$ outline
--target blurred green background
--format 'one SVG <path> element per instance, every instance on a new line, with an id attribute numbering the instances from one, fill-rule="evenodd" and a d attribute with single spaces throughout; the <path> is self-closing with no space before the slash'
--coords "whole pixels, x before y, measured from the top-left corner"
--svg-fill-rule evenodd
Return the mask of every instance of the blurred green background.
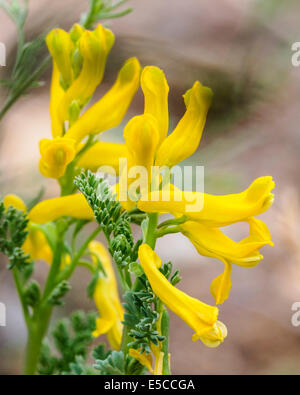
<path id="1" fill-rule="evenodd" d="M 220 319 L 228 326 L 229 334 L 224 344 L 216 349 L 208 349 L 199 342 L 195 344 L 191 341 L 192 330 L 171 313 L 171 348 L 172 373 L 180 374 L 300 374 L 300 327 L 292 327 L 291 320 L 293 303 L 300 300 L 300 227 L 299 178 L 300 69 L 291 65 L 291 44 L 299 40 L 300 3 L 296 0 L 131 0 L 129 4 L 135 10 L 130 14 L 107 24 L 116 34 L 116 43 L 109 57 L 104 81 L 96 94 L 97 99 L 108 89 L 125 59 L 136 55 L 143 65 L 152 64 L 160 67 L 165 71 L 170 87 L 170 103 L 171 125 L 175 125 L 184 112 L 183 94 L 197 79 L 214 90 L 214 99 L 202 140 L 198 150 L 185 164 L 205 165 L 205 192 L 220 194 L 239 192 L 259 176 L 272 175 L 276 183 L 276 198 L 274 206 L 263 217 L 271 231 L 275 247 L 262 250 L 265 258 L 258 267 L 250 269 L 233 267 L 231 298 L 220 309 Z M 58 191 L 55 181 L 41 178 L 37 165 L 39 158 L 38 143 L 41 138 L 50 137 L 50 121 L 48 112 L 50 71 L 44 77 L 45 85 L 19 100 L 0 124 L 0 194 L 15 193 L 29 201 L 44 185 L 46 198 L 57 196 Z M 173 261 L 183 277 L 180 288 L 208 303 L 214 303 L 209 291 L 210 280 L 222 272 L 222 263 L 199 256 L 187 239 L 179 235 L 171 235 L 158 242 L 158 251 L 163 259 Z M 0 255 L 0 301 L 7 306 L 7 327 L 0 327 L 0 374 L 20 373 L 25 340 L 25 328 L 10 272 L 6 268 L 6 259 Z M 29 17 L 26 26 L 26 34 L 30 38 L 57 26 L 69 29 L 87 7 L 87 1 L 80 0 L 31 0 Z M 79 268 L 74 277 L 66 305 L 58 314 L 62 316 L 78 309 L 91 310 L 95 308 L 87 299 L 85 289 L 89 281 L 89 273 Z M 0 41 L 7 45 L 8 66 L 0 69 L 0 78 L 5 78 L 11 66 L 16 50 L 16 34 L 14 26 L 4 13 L 0 10 Z M 140 91 L 133 102 L 124 122 L 143 110 L 143 99 Z M 104 133 L 104 139 L 117 141 L 121 140 L 122 128 Z M 43 261 L 37 264 L 36 279 L 43 281 L 48 268 Z M 245 230 L 242 226 L 233 226 L 229 233 L 236 241 L 243 237 Z M 5 89 L 0 91 L 0 104 L 4 101 Z"/>

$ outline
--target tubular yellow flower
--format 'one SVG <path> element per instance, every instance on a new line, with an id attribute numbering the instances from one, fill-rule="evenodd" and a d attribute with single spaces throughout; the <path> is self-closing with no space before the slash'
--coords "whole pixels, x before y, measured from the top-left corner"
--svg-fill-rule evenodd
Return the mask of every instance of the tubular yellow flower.
<path id="1" fill-rule="evenodd" d="M 116 189 L 120 200 L 121 200 L 123 207 L 128 210 L 134 207 L 138 199 L 138 195 L 146 189 L 147 191 L 152 179 L 147 176 L 151 173 L 151 167 L 153 164 L 156 149 L 159 143 L 159 135 L 155 118 L 149 114 L 144 114 L 131 119 L 124 129 L 124 137 L 127 150 L 127 157 L 128 161 L 126 169 L 122 171 L 120 181 Z M 139 175 L 138 179 L 135 178 Z"/>
<path id="2" fill-rule="evenodd" d="M 186 113 L 180 121 L 175 129 L 162 143 L 157 153 L 155 165 L 160 166 L 165 165 L 171 167 L 192 155 L 196 150 L 199 144 L 206 120 L 206 118 L 212 99 L 212 92 L 209 88 L 202 86 L 198 80 L 194 85 L 191 90 L 187 91 L 184 97 L 187 108 Z"/>
<path id="3" fill-rule="evenodd" d="M 92 210 L 88 204 L 84 196 L 80 193 L 51 199 L 43 201 L 39 203 L 31 209 L 28 215 L 30 221 L 37 224 L 41 224 L 53 221 L 61 217 L 66 216 L 75 217 L 73 218 L 92 220 L 94 219 L 94 215 Z"/>
<path id="4" fill-rule="evenodd" d="M 90 98 L 101 81 L 103 77 L 107 56 L 114 42 L 114 36 L 112 32 L 100 25 L 92 32 L 84 29 L 78 25 L 74 25 L 69 34 L 61 29 L 55 29 L 48 34 L 46 41 L 50 52 L 53 58 L 53 72 L 51 90 L 50 112 L 51 116 L 53 137 L 59 137 L 63 135 L 64 122 L 68 120 L 72 121 L 72 113 L 75 104 L 77 114 L 76 119 L 82 108 Z"/>
<path id="5" fill-rule="evenodd" d="M 69 34 L 65 31 L 61 29 L 56 28 L 49 33 L 46 38 L 46 42 L 50 53 L 58 69 L 61 76 L 62 84 L 67 88 L 71 85 L 74 77 L 73 74 L 73 70 L 72 66 L 71 55 L 74 50 L 74 44 Z"/>
<path id="6" fill-rule="evenodd" d="M 60 137 L 63 135 L 63 121 L 60 120 L 58 108 L 65 93 L 60 83 L 60 73 L 55 61 L 53 61 L 53 67 L 51 85 L 50 98 L 50 102 L 49 109 L 51 121 L 51 129 L 53 138 Z"/>
<path id="7" fill-rule="evenodd" d="M 234 241 L 227 236 L 218 228 L 210 228 L 194 221 L 188 221 L 181 225 L 180 226 L 181 232 L 190 239 L 200 254 L 205 256 L 218 258 L 219 259 L 223 258 L 238 265 L 246 267 L 256 266 L 262 257 L 259 253 L 259 249 L 268 244 L 272 246 L 271 237 L 270 233 L 266 225 L 260 220 L 251 217 L 247 222 L 249 223 L 249 236 L 238 242 Z"/>
<path id="8" fill-rule="evenodd" d="M 70 128 L 66 134 L 67 137 L 74 139 L 78 142 L 82 140 L 86 136 L 90 134 L 96 134 L 115 127 L 121 122 L 139 86 L 141 66 L 136 58 L 129 58 L 126 62 L 119 73 L 116 81 L 112 88 L 96 103 L 82 115 L 74 125 Z"/>
<path id="9" fill-rule="evenodd" d="M 156 67 L 150 66 L 146 66 L 143 70 L 141 77 L 141 85 L 144 95 L 145 104 L 144 107 L 144 114 L 150 114 L 157 120 L 158 128 L 160 136 L 160 142 L 166 138 L 168 130 L 169 125 L 168 102 L 168 96 L 169 88 L 163 71 Z"/>
<path id="10" fill-rule="evenodd" d="M 200 339 L 203 343 L 209 346 L 218 346 L 224 339 L 226 334 L 224 329 L 219 331 L 220 327 L 224 328 L 222 324 L 217 321 L 218 313 L 218 308 L 206 304 L 188 295 L 171 285 L 162 273 L 158 270 L 161 265 L 161 260 L 153 250 L 148 245 L 144 244 L 139 247 L 139 259 L 152 288 L 154 292 L 165 305 L 187 323 L 196 332 L 193 336 L 193 341 Z"/>
<path id="11" fill-rule="evenodd" d="M 201 255 L 219 259 L 224 263 L 225 267 L 224 273 L 214 279 L 211 285 L 211 291 L 215 299 L 217 304 L 222 304 L 228 298 L 231 287 L 231 281 L 230 277 L 232 269 L 232 263 L 245 267 L 252 267 L 257 265 L 264 257 L 259 253 L 259 249 L 268 244 L 272 246 L 271 235 L 266 225 L 261 221 L 251 217 L 248 221 L 249 225 L 249 235 L 238 243 L 232 240 L 224 234 L 217 228 L 209 228 L 193 221 L 188 221 L 180 226 L 181 232 L 190 239 L 197 250 Z"/>
<path id="12" fill-rule="evenodd" d="M 93 94 L 97 86 L 101 83 L 104 73 L 107 56 L 114 42 L 114 36 L 112 32 L 99 24 L 95 30 L 92 32 L 86 30 L 79 39 L 79 51 L 82 58 L 82 68 L 80 73 L 66 92 L 63 98 L 60 108 L 59 108 L 61 119 L 64 120 L 68 119 L 68 113 L 69 107 L 73 100 L 79 101 L 82 108 Z"/>
<path id="13" fill-rule="evenodd" d="M 44 234 L 41 230 L 33 228 L 29 222 L 28 229 L 28 235 L 22 247 L 23 251 L 27 254 L 29 254 L 32 260 L 43 260 L 48 263 L 52 263 L 53 254 L 51 249 Z M 11 194 L 12 195 L 6 195 L 3 200 L 6 209 L 11 206 L 21 211 L 27 212 L 27 208 L 25 204 L 22 199 L 15 195 Z"/>
<path id="14" fill-rule="evenodd" d="M 106 275 L 100 275 L 96 287 L 94 294 L 94 299 L 100 314 L 100 318 L 97 319 L 96 325 L 96 329 L 93 333 L 93 336 L 97 337 L 103 334 L 107 334 L 107 337 L 110 344 L 114 349 L 119 350 L 121 345 L 122 331 L 123 326 L 122 324 L 124 312 L 119 298 L 117 284 L 111 261 L 107 251 L 103 245 L 96 241 L 94 241 L 89 244 L 89 249 L 92 254 L 92 259 L 96 263 L 98 258 L 99 259 L 104 269 Z"/>
<path id="15" fill-rule="evenodd" d="M 132 166 L 143 166 L 149 173 L 154 161 L 154 157 L 159 141 L 159 134 L 157 130 L 155 119 L 149 114 L 144 114 L 144 115 L 133 117 L 126 126 L 124 130 L 124 137 L 129 157 L 129 161 Z M 129 168 L 131 167 L 129 164 Z"/>
<path id="16" fill-rule="evenodd" d="M 153 192 L 143 199 L 138 202 L 138 208 L 143 211 L 148 212 L 169 212 L 178 215 L 178 214 L 185 215 L 193 221 L 201 222 L 201 224 L 211 227 L 219 227 L 228 225 L 237 222 L 246 220 L 250 217 L 258 215 L 266 211 L 272 204 L 274 200 L 274 196 L 271 192 L 275 185 L 272 177 L 259 177 L 246 190 L 240 193 L 220 196 L 185 191 L 184 193 L 175 188 L 171 190 L 171 197 L 169 201 L 158 200 L 156 196 L 159 192 Z M 201 211 L 187 212 L 186 207 L 194 202 L 198 198 L 203 199 L 204 206 Z"/>
<path id="17" fill-rule="evenodd" d="M 77 167 L 85 169 L 89 169 L 92 171 L 97 171 L 100 166 L 109 166 L 113 168 L 116 175 L 119 175 L 119 162 L 120 158 L 127 158 L 127 149 L 125 144 L 121 144 L 105 142 L 97 142 L 81 156 L 77 163 Z"/>
<path id="18" fill-rule="evenodd" d="M 64 175 L 67 166 L 74 158 L 76 154 L 75 141 L 71 139 L 67 138 L 58 137 L 51 140 L 49 139 L 42 139 L 40 142 L 40 148 L 41 158 L 39 164 L 39 168 L 42 174 L 46 177 L 55 178 L 59 178 Z"/>

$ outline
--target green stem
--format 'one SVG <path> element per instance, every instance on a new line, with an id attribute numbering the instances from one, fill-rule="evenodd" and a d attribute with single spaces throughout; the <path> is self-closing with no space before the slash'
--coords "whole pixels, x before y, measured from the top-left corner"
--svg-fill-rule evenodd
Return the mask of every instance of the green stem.
<path id="1" fill-rule="evenodd" d="M 31 74 L 31 77 L 26 80 L 13 95 L 9 95 L 3 107 L 1 108 L 0 113 L 0 120 L 3 120 L 2 119 L 6 113 L 10 108 L 18 99 L 42 74 L 48 67 L 51 61 L 51 59 L 50 55 L 43 60 L 41 64 L 34 73 Z"/>
<path id="2" fill-rule="evenodd" d="M 166 309 L 162 312 L 161 325 L 161 330 L 162 334 L 165 338 L 162 343 L 162 352 L 164 353 L 162 374 L 165 375 L 169 375 L 171 374 L 170 370 L 169 357 L 169 320 L 170 322 L 169 315 Z"/>
<path id="3" fill-rule="evenodd" d="M 88 238 L 82 245 L 78 251 L 75 255 L 72 261 L 64 271 L 62 271 L 58 277 L 56 284 L 61 281 L 69 279 L 74 271 L 81 258 L 85 253 L 87 248 L 88 248 L 89 243 L 95 239 L 95 238 L 100 232 L 102 230 L 101 227 L 97 227 L 97 228 Z"/>
<path id="4" fill-rule="evenodd" d="M 51 294 L 57 275 L 59 272 L 61 264 L 61 258 L 63 250 L 63 241 L 60 239 L 58 242 L 54 253 L 53 260 L 45 286 L 44 293 L 42 298 L 43 302 L 47 302 L 47 297 Z"/>
<path id="5" fill-rule="evenodd" d="M 28 333 L 27 345 L 26 350 L 26 355 L 24 371 L 24 375 L 32 375 L 36 374 L 37 368 L 39 362 L 40 354 L 41 349 L 43 340 L 47 332 L 49 325 L 52 312 L 52 307 L 48 306 L 45 308 L 39 310 L 38 317 L 38 321 L 33 323 L 29 326 Z"/>
<path id="6" fill-rule="evenodd" d="M 159 238 L 164 236 L 168 234 L 172 234 L 181 232 L 181 230 L 179 226 L 173 226 L 175 227 L 170 227 L 162 228 L 156 231 L 156 238 Z"/>
<path id="7" fill-rule="evenodd" d="M 154 250 L 156 243 L 156 238 L 157 240 L 156 234 L 156 230 L 158 222 L 158 213 L 150 213 L 152 214 L 148 214 L 149 221 L 146 233 L 145 243 L 147 244 Z"/>
<path id="8" fill-rule="evenodd" d="M 32 318 L 28 327 L 28 335 L 26 351 L 24 374 L 28 375 L 32 375 L 36 374 L 43 340 L 47 332 L 52 314 L 53 307 L 48 304 L 47 300 L 53 289 L 57 275 L 59 272 L 61 264 L 61 259 L 63 251 L 63 240 L 64 232 L 60 233 L 57 227 L 58 239 L 57 244 L 55 249 L 50 271 L 47 278 L 43 295 L 39 304 L 34 311 Z"/>
<path id="9" fill-rule="evenodd" d="M 29 325 L 30 321 L 30 317 L 28 309 L 24 300 L 23 293 L 22 285 L 20 280 L 18 272 L 16 268 L 15 267 L 12 271 L 15 284 L 18 295 L 21 303 L 23 314 L 27 328 Z"/>

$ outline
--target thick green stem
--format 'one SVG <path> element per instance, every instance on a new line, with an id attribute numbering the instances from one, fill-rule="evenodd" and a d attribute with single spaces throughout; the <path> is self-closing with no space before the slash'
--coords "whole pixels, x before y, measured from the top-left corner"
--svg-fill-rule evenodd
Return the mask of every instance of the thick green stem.
<path id="1" fill-rule="evenodd" d="M 49 325 L 52 312 L 52 307 L 48 306 L 43 309 L 39 310 L 38 317 L 38 321 L 34 322 L 29 326 L 28 331 L 28 336 L 26 350 L 26 354 L 24 372 L 25 375 L 34 375 L 36 374 L 39 361 L 42 344 L 44 338 L 47 332 Z"/>
<path id="2" fill-rule="evenodd" d="M 152 249 L 154 249 L 156 244 L 156 230 L 158 222 L 158 215 L 157 213 L 153 213 L 148 215 L 149 220 L 147 229 L 145 243 L 149 245 Z"/>
<path id="3" fill-rule="evenodd" d="M 47 332 L 52 314 L 53 307 L 48 304 L 48 299 L 53 289 L 58 274 L 60 269 L 62 253 L 63 253 L 63 240 L 64 232 L 60 233 L 57 227 L 58 239 L 53 258 L 52 264 L 47 278 L 43 295 L 41 301 L 34 311 L 34 313 L 28 325 L 28 337 L 27 341 L 25 365 L 24 370 L 24 374 L 28 375 L 32 375 L 36 374 L 43 340 Z"/>

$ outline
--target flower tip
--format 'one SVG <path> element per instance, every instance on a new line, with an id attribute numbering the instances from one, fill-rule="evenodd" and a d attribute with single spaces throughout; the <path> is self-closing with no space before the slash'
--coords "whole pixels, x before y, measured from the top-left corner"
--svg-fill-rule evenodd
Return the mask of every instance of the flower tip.
<path id="1" fill-rule="evenodd" d="M 196 81 L 191 89 L 190 89 L 183 95 L 186 107 L 188 108 L 191 104 L 191 106 L 203 108 L 204 107 L 208 109 L 210 107 L 213 97 L 213 91 L 208 87 L 204 86 L 198 81 Z"/>
<path id="2" fill-rule="evenodd" d="M 205 346 L 212 348 L 215 348 L 219 346 L 224 341 L 228 334 L 227 328 L 224 323 L 220 321 L 216 321 L 216 322 L 212 328 L 205 333 L 200 335 L 200 334 L 195 333 L 193 336 L 192 340 L 196 342 L 199 338 Z"/>
<path id="3" fill-rule="evenodd" d="M 135 76 L 140 74 L 141 68 L 140 62 L 139 61 L 136 57 L 132 57 L 127 60 L 121 69 L 119 73 L 119 78 L 122 83 L 126 83 L 132 81 L 135 77 Z"/>
<path id="4" fill-rule="evenodd" d="M 159 86 L 164 86 L 164 88 L 167 92 L 169 91 L 169 87 L 164 73 L 162 69 L 161 69 L 156 66 L 146 66 L 143 70 L 141 76 L 141 85 L 143 90 L 147 89 L 155 93 L 157 89 L 156 87 Z"/>
<path id="5" fill-rule="evenodd" d="M 26 212 L 27 210 L 27 208 L 25 204 L 21 198 L 14 194 L 9 194 L 4 197 L 3 201 L 5 209 L 7 209 L 11 206 L 18 210 Z"/>

